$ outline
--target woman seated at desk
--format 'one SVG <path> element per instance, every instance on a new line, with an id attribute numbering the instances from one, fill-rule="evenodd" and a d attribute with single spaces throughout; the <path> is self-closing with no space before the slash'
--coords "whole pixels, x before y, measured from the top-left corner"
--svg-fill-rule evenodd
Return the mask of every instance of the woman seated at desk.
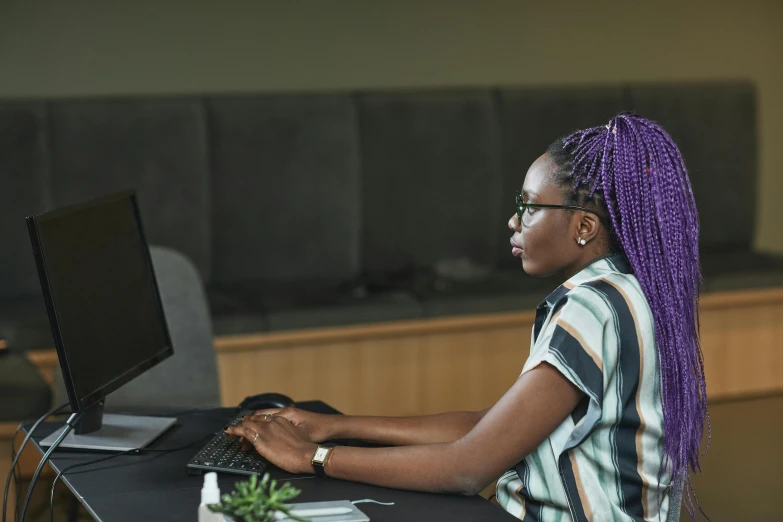
<path id="1" fill-rule="evenodd" d="M 323 473 L 331 477 L 396 488 L 473 495 L 497 479 L 496 500 L 507 511 L 526 521 L 569 520 L 666 520 L 672 495 L 679 495 L 679 483 L 689 489 L 688 468 L 697 469 L 703 425 L 707 413 L 705 381 L 698 334 L 699 226 L 695 203 L 683 160 L 673 140 L 658 124 L 631 113 L 621 113 L 606 125 L 582 130 L 554 142 L 529 168 L 510 220 L 512 254 L 520 258 L 524 271 L 535 276 L 556 275 L 563 282 L 537 308 L 530 355 L 517 381 L 493 407 L 479 412 L 457 412 L 409 418 L 336 416 L 308 413 L 294 408 L 260 411 L 227 432 L 241 437 L 275 465 L 294 473 Z M 318 448 L 320 442 L 338 438 L 367 440 L 391 446 L 379 448 Z"/>

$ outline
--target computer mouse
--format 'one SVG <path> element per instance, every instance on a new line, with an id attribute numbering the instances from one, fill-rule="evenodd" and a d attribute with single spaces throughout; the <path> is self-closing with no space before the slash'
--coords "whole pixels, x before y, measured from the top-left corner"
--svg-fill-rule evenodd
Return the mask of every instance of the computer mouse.
<path id="1" fill-rule="evenodd" d="M 257 410 L 273 408 L 283 408 L 295 406 L 295 402 L 288 396 L 278 393 L 263 393 L 258 395 L 246 397 L 238 407 L 242 410 Z"/>

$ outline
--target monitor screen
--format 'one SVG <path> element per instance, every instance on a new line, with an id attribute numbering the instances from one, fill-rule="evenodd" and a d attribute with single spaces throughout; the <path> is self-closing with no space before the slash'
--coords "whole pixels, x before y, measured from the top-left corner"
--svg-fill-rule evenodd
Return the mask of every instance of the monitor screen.
<path id="1" fill-rule="evenodd" d="M 85 409 L 173 353 L 149 252 L 142 228 L 134 192 L 125 192 L 27 218 L 28 224 L 50 322 L 70 401 L 74 411 Z"/>

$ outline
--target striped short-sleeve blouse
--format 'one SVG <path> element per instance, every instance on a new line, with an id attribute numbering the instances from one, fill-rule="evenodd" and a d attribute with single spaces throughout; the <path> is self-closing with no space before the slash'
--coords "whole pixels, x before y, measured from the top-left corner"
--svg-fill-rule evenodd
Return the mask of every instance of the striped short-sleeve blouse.
<path id="1" fill-rule="evenodd" d="M 672 472 L 663 463 L 663 417 L 652 313 L 637 280 L 633 275 L 624 256 L 617 254 L 591 263 L 559 287 L 539 305 L 533 330 L 530 355 L 522 370 L 523 375 L 543 362 L 552 365 L 584 393 L 584 399 L 565 421 L 535 450 L 499 479 L 496 490 L 497 500 L 504 509 L 525 521 L 666 521 Z"/>

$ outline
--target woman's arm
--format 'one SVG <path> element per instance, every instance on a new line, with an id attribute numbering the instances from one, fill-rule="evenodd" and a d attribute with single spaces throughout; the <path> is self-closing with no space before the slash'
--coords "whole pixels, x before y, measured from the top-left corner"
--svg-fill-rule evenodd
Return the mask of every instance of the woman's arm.
<path id="1" fill-rule="evenodd" d="M 325 468 L 327 475 L 337 478 L 402 489 L 469 494 L 476 494 L 541 444 L 578 405 L 584 394 L 547 362 L 523 374 L 497 404 L 491 408 L 469 432 L 457 440 L 432 444 L 383 448 L 359 448 L 343 446 L 333 449 Z M 271 417 L 269 421 L 248 421 L 227 431 L 252 441 L 256 450 L 274 464 L 294 473 L 312 472 L 311 460 L 316 446 L 306 438 L 304 432 L 282 417 Z"/>
<path id="2" fill-rule="evenodd" d="M 363 448 L 341 447 L 335 448 L 325 467 L 327 475 L 337 478 L 396 488 L 458 493 L 470 495 L 477 494 L 504 472 L 531 452 L 552 433 L 577 406 L 584 394 L 554 368 L 545 362 L 536 368 L 522 375 L 512 387 L 469 433 L 457 441 L 430 445 L 393 448 Z"/>
<path id="3" fill-rule="evenodd" d="M 481 420 L 488 410 L 473 412 L 458 412 L 412 417 L 379 417 L 318 414 L 294 408 L 260 410 L 248 419 L 254 422 L 263 422 L 267 413 L 285 418 L 305 432 L 311 441 L 316 442 L 338 439 L 347 439 L 362 440 L 387 445 L 408 445 L 429 444 L 455 441 L 467 434 Z"/>
<path id="4" fill-rule="evenodd" d="M 470 412 L 454 412 L 432 415 L 407 417 L 334 416 L 331 439 L 352 439 L 368 441 L 394 446 L 415 445 L 421 445 L 450 442 L 456 441 L 470 432 L 489 410 Z"/>

